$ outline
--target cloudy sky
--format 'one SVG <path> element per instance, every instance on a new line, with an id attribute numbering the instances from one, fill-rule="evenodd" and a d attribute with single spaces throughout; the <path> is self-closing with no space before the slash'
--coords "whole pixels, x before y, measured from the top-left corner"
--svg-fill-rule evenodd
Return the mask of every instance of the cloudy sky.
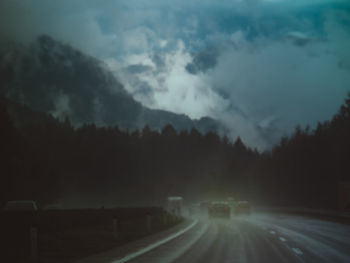
<path id="1" fill-rule="evenodd" d="M 350 4 L 340 0 L 179 0 L 175 1 L 161 0 L 59 0 L 1 0 L 0 5 L 0 36 L 4 40 L 32 41 L 37 35 L 46 33 L 104 61 L 132 95 L 145 106 L 185 114 L 193 118 L 209 116 L 221 121 L 231 131 L 230 138 L 240 135 L 247 144 L 263 149 L 269 147 L 274 139 L 291 133 L 297 124 L 315 126 L 317 122 L 329 119 L 336 113 L 350 88 Z"/>

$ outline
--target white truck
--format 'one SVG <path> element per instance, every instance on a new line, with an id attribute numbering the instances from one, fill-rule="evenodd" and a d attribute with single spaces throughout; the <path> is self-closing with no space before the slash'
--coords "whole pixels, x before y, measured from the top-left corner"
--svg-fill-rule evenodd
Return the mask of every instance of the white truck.
<path id="1" fill-rule="evenodd" d="M 176 216 L 180 216 L 182 215 L 182 211 L 183 199 L 181 196 L 171 196 L 173 197 L 168 197 L 168 212 Z"/>

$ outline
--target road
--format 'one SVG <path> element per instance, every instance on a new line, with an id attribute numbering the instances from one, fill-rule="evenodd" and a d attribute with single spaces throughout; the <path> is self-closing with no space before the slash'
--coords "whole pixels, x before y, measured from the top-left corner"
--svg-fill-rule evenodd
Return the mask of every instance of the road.
<path id="1" fill-rule="evenodd" d="M 350 263 L 350 226 L 298 216 L 293 216 L 270 214 L 253 214 L 249 216 L 237 216 L 230 219 L 214 219 L 210 220 L 205 218 L 200 219 L 199 223 L 189 231 L 177 238 L 128 262 L 137 263 L 166 263 L 170 262 L 179 263 L 206 263 L 247 262 L 251 263 L 298 262 L 330 262 L 334 263 L 339 262 Z"/>

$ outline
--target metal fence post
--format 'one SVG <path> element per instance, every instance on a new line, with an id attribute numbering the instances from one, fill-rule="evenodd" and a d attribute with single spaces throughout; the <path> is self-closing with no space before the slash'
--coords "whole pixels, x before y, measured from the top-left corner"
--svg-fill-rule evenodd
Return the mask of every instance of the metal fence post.
<path id="1" fill-rule="evenodd" d="M 146 219 L 146 228 L 148 233 L 151 233 L 151 229 L 152 217 L 150 214 L 147 214 Z"/>
<path id="2" fill-rule="evenodd" d="M 30 230 L 30 252 L 31 262 L 34 263 L 38 262 L 38 231 L 37 227 L 31 227 Z"/>
<path id="3" fill-rule="evenodd" d="M 114 240 L 117 240 L 115 241 L 119 240 L 120 236 L 119 227 L 119 223 L 117 218 L 115 216 L 113 219 L 113 236 Z"/>
<path id="4" fill-rule="evenodd" d="M 168 216 L 166 212 L 163 212 L 163 225 L 166 227 L 168 224 Z"/>

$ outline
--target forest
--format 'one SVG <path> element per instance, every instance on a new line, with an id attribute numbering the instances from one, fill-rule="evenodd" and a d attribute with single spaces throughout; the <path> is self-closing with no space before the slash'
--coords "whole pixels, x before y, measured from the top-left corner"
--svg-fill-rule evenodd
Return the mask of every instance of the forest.
<path id="1" fill-rule="evenodd" d="M 8 200 L 29 199 L 35 200 L 42 206 L 52 203 L 63 203 L 68 207 L 80 206 L 84 207 L 138 205 L 161 205 L 168 195 L 182 195 L 189 203 L 207 199 L 221 199 L 230 196 L 240 200 L 248 200 L 257 205 L 296 206 L 333 209 L 337 208 L 337 194 L 339 182 L 350 181 L 350 93 L 344 103 L 331 120 L 318 124 L 315 129 L 297 126 L 291 136 L 282 138 L 279 144 L 269 151 L 261 152 L 247 147 L 239 137 L 233 142 L 212 132 L 202 134 L 195 128 L 178 132 L 170 125 L 165 125 L 161 131 L 151 130 L 147 124 L 142 130 L 123 130 L 117 127 L 97 127 L 93 124 L 86 124 L 74 129 L 68 117 L 63 121 L 42 113 L 35 112 L 23 105 L 19 105 L 23 116 L 36 116 L 36 121 L 27 121 L 22 125 L 18 125 L 9 112 L 9 101 L 4 98 L 0 100 L 0 147 L 1 168 L 0 201 L 1 205 Z"/>

